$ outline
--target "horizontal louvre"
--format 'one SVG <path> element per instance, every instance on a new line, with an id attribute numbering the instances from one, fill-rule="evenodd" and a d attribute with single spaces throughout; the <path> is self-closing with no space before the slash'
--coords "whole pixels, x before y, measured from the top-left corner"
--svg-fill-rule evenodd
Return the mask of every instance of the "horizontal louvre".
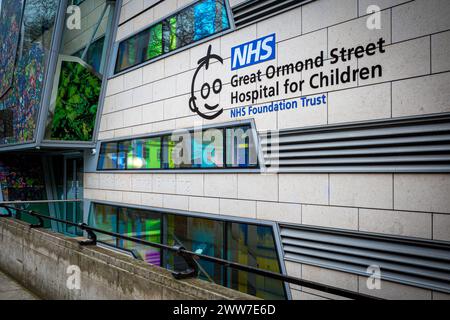
<path id="1" fill-rule="evenodd" d="M 354 232 L 337 231 L 310 227 L 290 226 L 281 226 L 281 235 L 284 254 L 285 259 L 300 263 L 362 275 L 367 275 L 367 268 L 374 265 L 380 267 L 382 279 L 386 280 L 444 292 L 450 292 L 450 246 L 441 242 L 402 239 L 393 237 L 371 236 Z"/>
<path id="2" fill-rule="evenodd" d="M 435 116 L 405 120 L 390 120 L 364 124 L 346 125 L 337 125 L 321 128 L 309 129 L 287 130 L 268 134 L 261 137 L 261 145 L 266 167 L 277 168 L 281 172 L 450 172 L 450 116 Z"/>
<path id="3" fill-rule="evenodd" d="M 245 25 L 281 12 L 307 1 L 303 0 L 250 0 L 236 6 L 232 8 L 235 24 L 237 27 Z"/>

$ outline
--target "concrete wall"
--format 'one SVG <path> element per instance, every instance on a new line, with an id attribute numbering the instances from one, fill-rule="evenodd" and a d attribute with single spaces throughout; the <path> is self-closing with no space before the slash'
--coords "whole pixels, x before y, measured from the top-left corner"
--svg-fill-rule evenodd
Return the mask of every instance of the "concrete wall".
<path id="1" fill-rule="evenodd" d="M 46 299 L 141 299 L 176 300 L 180 299 L 213 300 L 255 299 L 255 298 L 232 290 L 197 279 L 190 279 L 181 281 L 175 280 L 167 270 L 133 259 L 121 254 L 95 246 L 80 246 L 76 240 L 44 230 L 30 229 L 28 224 L 8 218 L 0 218 L 0 269 L 9 274 L 40 297 Z M 68 277 L 67 268 L 72 265 L 78 266 L 81 271 L 81 283 L 80 290 L 69 290 L 66 285 Z"/>
<path id="2" fill-rule="evenodd" d="M 299 95 L 326 94 L 329 103 L 322 108 L 258 115 L 254 117 L 258 131 L 297 128 L 382 119 L 450 112 L 450 1 L 444 0 L 317 0 L 184 51 L 109 80 L 99 136 L 99 140 L 160 132 L 177 128 L 189 128 L 203 124 L 231 122 L 228 111 L 214 121 L 207 121 L 190 112 L 187 104 L 189 88 L 198 59 L 204 55 L 209 44 L 225 59 L 225 66 L 230 70 L 230 51 L 233 46 L 276 32 L 278 50 L 276 63 L 281 64 L 316 55 L 333 47 L 348 47 L 375 41 L 383 36 L 387 42 L 386 54 L 354 60 L 352 64 L 362 66 L 380 63 L 384 68 L 384 76 L 379 79 L 330 87 L 324 92 L 306 90 Z M 270 175 L 248 174 L 168 174 L 98 173 L 92 172 L 85 175 L 85 197 L 95 200 L 111 200 L 125 203 L 249 218 L 437 240 L 450 241 L 450 174 L 278 174 Z M 123 2 L 121 21 L 117 37 L 118 41 L 189 2 L 178 0 L 168 0 L 147 10 L 155 1 L 129 0 Z M 296 264 L 289 264 L 290 274 L 301 274 L 302 278 L 326 282 L 335 278 L 344 287 L 362 291 L 357 275 L 347 274 Z M 413 296 L 432 299 L 432 291 L 388 283 L 389 293 L 376 293 L 391 297 L 403 297 L 406 291 L 411 291 Z M 381 30 L 367 30 L 366 8 L 376 3 L 381 9 Z M 230 84 L 225 84 L 220 104 L 226 109 L 231 108 L 229 93 Z M 251 72 L 247 68 L 237 72 L 244 74 Z M 256 67 L 264 69 L 264 63 Z M 302 268 L 307 268 L 309 272 L 302 272 Z"/>

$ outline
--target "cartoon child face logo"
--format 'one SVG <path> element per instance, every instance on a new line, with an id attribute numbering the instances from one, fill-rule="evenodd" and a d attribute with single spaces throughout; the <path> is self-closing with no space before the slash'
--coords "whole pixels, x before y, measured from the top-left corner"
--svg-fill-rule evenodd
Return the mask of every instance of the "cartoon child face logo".
<path id="1" fill-rule="evenodd" d="M 195 112 L 203 118 L 209 120 L 215 119 L 223 113 L 223 109 L 217 110 L 219 107 L 219 95 L 222 91 L 223 85 L 222 81 L 217 78 L 212 83 L 206 82 L 198 86 L 196 82 L 198 75 L 203 68 L 206 72 L 210 67 L 210 63 L 215 60 L 223 65 L 223 59 L 219 56 L 215 54 L 211 54 L 212 46 L 210 45 L 207 52 L 207 55 L 198 61 L 198 67 L 192 79 L 191 92 L 191 96 L 189 100 L 189 106 L 192 112 Z M 196 92 L 197 85 L 200 89 L 200 92 Z"/>

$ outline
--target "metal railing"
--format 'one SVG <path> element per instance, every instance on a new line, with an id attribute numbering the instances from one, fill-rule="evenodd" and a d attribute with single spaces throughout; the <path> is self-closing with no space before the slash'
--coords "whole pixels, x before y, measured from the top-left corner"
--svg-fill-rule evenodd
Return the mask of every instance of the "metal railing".
<path id="1" fill-rule="evenodd" d="M 97 245 L 97 239 L 96 233 L 110 236 L 155 248 L 173 252 L 185 260 L 188 267 L 185 271 L 171 271 L 173 276 L 177 279 L 183 279 L 196 277 L 199 270 L 195 260 L 203 260 L 219 264 L 225 267 L 247 272 L 258 275 L 301 286 L 342 297 L 357 300 L 382 300 L 379 298 L 319 283 L 301 279 L 254 267 L 190 251 L 180 245 L 171 246 L 164 244 L 152 242 L 93 227 L 83 223 L 77 223 L 53 217 L 43 215 L 32 210 L 20 209 L 0 202 L 0 208 L 4 208 L 8 214 L 0 214 L 0 217 L 13 217 L 13 211 L 18 211 L 29 215 L 37 219 L 38 223 L 34 224 L 30 224 L 30 228 L 40 228 L 44 227 L 44 219 L 46 219 L 76 227 L 87 233 L 89 239 L 79 241 L 80 245 Z"/>

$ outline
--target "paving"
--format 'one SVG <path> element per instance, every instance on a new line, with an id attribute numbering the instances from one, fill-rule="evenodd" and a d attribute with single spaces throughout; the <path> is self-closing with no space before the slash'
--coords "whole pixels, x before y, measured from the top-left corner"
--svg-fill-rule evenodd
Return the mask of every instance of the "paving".
<path id="1" fill-rule="evenodd" d="M 38 300 L 40 299 L 29 291 L 7 275 L 0 270 L 0 300 Z"/>

